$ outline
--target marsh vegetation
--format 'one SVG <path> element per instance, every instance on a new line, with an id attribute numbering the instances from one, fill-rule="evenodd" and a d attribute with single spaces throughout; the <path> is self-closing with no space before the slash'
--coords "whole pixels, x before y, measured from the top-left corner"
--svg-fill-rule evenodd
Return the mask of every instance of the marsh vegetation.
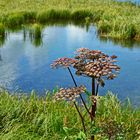
<path id="1" fill-rule="evenodd" d="M 61 139 L 76 140 L 80 138 L 84 140 L 90 136 L 83 135 L 82 128 L 79 117 L 73 105 L 68 104 L 64 101 L 58 102 L 53 102 L 52 96 L 50 96 L 54 94 L 47 93 L 47 95 L 39 98 L 33 91 L 30 96 L 22 95 L 11 95 L 6 91 L 0 91 L 0 139 L 3 140 L 25 140 L 23 139 L 38 140 L 40 139 L 45 140 L 52 139 L 56 140 Z M 129 140 L 133 139 L 136 140 L 140 138 L 140 134 L 139 130 L 140 126 L 140 120 L 139 116 L 140 110 L 132 108 L 132 107 L 128 99 L 126 102 L 122 103 L 118 100 L 116 96 L 109 93 L 104 97 L 100 98 L 97 106 L 98 108 L 96 116 L 96 122 L 93 128 L 93 132 L 98 140 L 109 139 L 110 136 L 115 139 L 122 140 L 126 139 Z"/>
<path id="2" fill-rule="evenodd" d="M 31 23 L 39 23 L 43 24 L 51 20 L 82 20 L 86 22 L 87 22 L 87 18 L 88 18 L 90 22 L 95 24 L 97 26 L 99 34 L 102 36 L 107 37 L 122 39 L 132 39 L 139 40 L 140 38 L 140 29 L 139 25 L 140 19 L 140 8 L 134 4 L 129 2 L 117 2 L 113 0 L 105 0 L 107 1 L 102 0 L 98 1 L 99 0 L 76 0 L 78 1 L 70 0 L 64 0 L 60 1 L 56 0 L 50 0 L 38 1 L 32 0 L 28 1 L 22 0 L 21 1 L 15 0 L 11 0 L 10 2 L 6 0 L 4 1 L 0 0 L 0 22 L 4 24 L 7 28 L 12 28 L 15 26 L 21 26 L 22 24 Z"/>

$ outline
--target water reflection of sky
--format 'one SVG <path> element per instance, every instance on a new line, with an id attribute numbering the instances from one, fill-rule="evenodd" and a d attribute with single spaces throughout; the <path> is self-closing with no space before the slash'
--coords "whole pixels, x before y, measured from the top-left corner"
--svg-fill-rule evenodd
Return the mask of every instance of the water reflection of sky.
<path id="1" fill-rule="evenodd" d="M 74 55 L 73 53 L 77 48 L 84 47 L 97 50 L 98 49 L 108 54 L 114 54 L 118 56 L 118 63 L 121 67 L 121 72 L 118 78 L 113 81 L 107 81 L 106 85 L 104 89 L 100 89 L 100 94 L 103 95 L 109 90 L 114 93 L 118 94 L 119 98 L 123 99 L 128 97 L 132 100 L 134 104 L 138 104 L 140 97 L 139 90 L 140 92 L 140 71 L 139 73 L 140 65 L 140 44 L 137 42 L 120 42 L 103 39 L 99 39 L 96 35 L 96 31 L 94 27 L 90 27 L 87 33 L 85 26 L 84 28 L 72 25 L 69 25 L 64 27 L 60 26 L 49 26 L 43 30 L 43 44 L 39 47 L 35 47 L 31 42 L 28 35 L 26 38 L 26 41 L 24 41 L 23 36 L 23 30 L 15 33 L 10 33 L 4 45 L 0 49 L 0 53 L 2 60 L 0 63 L 0 85 L 5 87 L 13 91 L 17 90 L 21 90 L 25 92 L 29 92 L 34 89 L 43 95 L 44 89 L 51 90 L 58 85 L 61 86 L 73 86 L 73 83 L 69 75 L 65 69 L 51 70 L 50 65 L 53 60 L 59 57 L 73 57 Z M 91 80 L 86 78 L 76 77 L 78 84 L 84 84 L 91 90 L 90 86 Z"/>

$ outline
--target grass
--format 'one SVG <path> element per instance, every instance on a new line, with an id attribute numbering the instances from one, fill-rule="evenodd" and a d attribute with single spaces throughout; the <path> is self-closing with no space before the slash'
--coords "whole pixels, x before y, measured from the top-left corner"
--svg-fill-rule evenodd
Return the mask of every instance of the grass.
<path id="1" fill-rule="evenodd" d="M 33 91 L 30 96 L 22 95 L 11 95 L 6 91 L 1 90 L 0 93 L 0 140 L 16 140 L 20 139 L 20 140 L 24 139 L 31 140 L 47 140 L 51 139 L 56 140 L 60 140 L 64 139 L 69 140 L 74 140 L 78 139 L 81 132 L 81 127 L 82 128 L 79 117 L 73 105 L 65 102 L 54 102 L 52 98 L 49 93 L 43 97 L 38 97 Z M 112 139 L 121 140 L 138 140 L 140 137 L 140 109 L 134 109 L 129 102 L 122 104 L 117 98 L 117 97 L 112 94 L 108 93 L 105 97 L 100 97 L 98 104 L 98 109 L 95 124 L 92 125 L 93 129 L 92 128 L 93 132 L 98 140 L 108 140 L 110 136 Z M 88 124 L 88 119 L 87 122 Z"/>
<path id="2" fill-rule="evenodd" d="M 1 22 L 0 25 L 0 38 L 4 38 L 5 36 L 5 28 L 3 24 Z"/>
<path id="3" fill-rule="evenodd" d="M 41 45 L 42 41 L 42 26 L 39 24 L 34 24 L 31 26 L 29 26 L 29 35 L 30 39 L 34 46 L 35 45 L 37 47 Z M 26 28 L 25 31 L 26 33 Z"/>
<path id="4" fill-rule="evenodd" d="M 140 19 L 140 7 L 133 4 L 129 2 L 117 2 L 113 0 L 60 0 L 62 1 L 56 0 L 39 0 L 41 1 L 35 0 L 9 0 L 4 0 L 6 1 L 0 0 L 0 22 L 1 22 L 7 27 L 12 28 L 15 26 L 21 26 L 22 24 L 29 23 L 39 23 L 43 24 L 51 20 L 82 20 L 86 22 L 88 21 L 84 19 L 90 18 L 90 22 L 93 22 L 97 27 L 98 33 L 99 31 L 100 36 L 121 39 L 132 39 L 139 40 L 140 38 L 140 25 L 139 27 Z"/>

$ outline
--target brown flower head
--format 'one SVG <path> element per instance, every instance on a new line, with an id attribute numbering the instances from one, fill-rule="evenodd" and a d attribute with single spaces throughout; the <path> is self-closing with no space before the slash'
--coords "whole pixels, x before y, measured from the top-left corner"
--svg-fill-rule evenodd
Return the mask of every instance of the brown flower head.
<path id="1" fill-rule="evenodd" d="M 96 101 L 98 100 L 102 97 L 100 96 L 92 96 L 94 95 L 90 96 L 91 101 L 94 103 L 98 102 Z"/>
<path id="2" fill-rule="evenodd" d="M 71 101 L 75 101 L 76 97 L 77 99 L 81 93 L 84 93 L 86 88 L 85 87 L 81 85 L 82 86 L 77 87 L 67 88 L 60 88 L 58 92 L 56 93 L 55 98 L 57 100 L 62 100 Z"/>
<path id="3" fill-rule="evenodd" d="M 59 58 L 56 60 L 54 62 L 51 66 L 52 68 L 56 68 L 61 67 L 68 68 L 70 66 L 74 65 L 75 62 L 76 64 L 77 60 L 70 58 L 62 57 L 64 58 Z"/>
<path id="4" fill-rule="evenodd" d="M 75 52 L 77 52 L 75 59 L 77 59 L 77 63 L 76 61 L 73 67 L 76 69 L 76 74 L 79 75 L 84 75 L 89 77 L 96 78 L 98 82 L 102 85 L 104 85 L 103 79 L 101 78 L 105 78 L 109 80 L 114 79 L 117 75 L 118 71 L 119 73 L 120 68 L 119 66 L 115 64 L 117 56 L 114 55 L 110 57 L 102 52 L 97 50 L 91 50 L 84 48 L 80 49 L 79 49 Z"/>

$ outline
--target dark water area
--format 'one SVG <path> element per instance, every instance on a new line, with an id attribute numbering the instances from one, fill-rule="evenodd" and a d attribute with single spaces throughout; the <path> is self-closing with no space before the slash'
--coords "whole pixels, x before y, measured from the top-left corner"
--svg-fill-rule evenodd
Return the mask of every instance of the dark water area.
<path id="1" fill-rule="evenodd" d="M 129 97 L 133 104 L 138 106 L 140 99 L 140 43 L 128 40 L 129 41 L 122 41 L 112 40 L 101 38 L 97 35 L 96 30 L 94 26 L 90 26 L 88 30 L 85 26 L 79 26 L 71 24 L 66 25 L 53 25 L 47 26 L 43 29 L 42 34 L 42 38 L 39 40 L 33 40 L 28 30 L 21 30 L 13 32 L 9 32 L 5 40 L 1 40 L 0 43 L 0 86 L 5 88 L 13 92 L 24 92 L 29 94 L 33 89 L 40 95 L 45 94 L 45 90 L 53 90 L 57 86 L 61 87 L 65 87 L 74 86 L 73 82 L 70 77 L 68 72 L 64 69 L 59 69 L 55 70 L 50 68 L 50 64 L 59 57 L 73 57 L 76 50 L 81 47 L 84 47 L 96 50 L 100 50 L 110 55 L 114 54 L 118 56 L 118 65 L 120 65 L 121 69 L 119 76 L 115 80 L 106 82 L 105 88 L 100 88 L 99 92 L 101 96 L 102 95 L 106 95 L 107 91 L 111 91 L 116 94 L 117 94 L 120 99 L 123 100 L 128 97 Z M 80 77 L 75 76 L 76 80 L 79 85 L 84 84 L 88 90 L 91 90 L 91 79 Z"/>

